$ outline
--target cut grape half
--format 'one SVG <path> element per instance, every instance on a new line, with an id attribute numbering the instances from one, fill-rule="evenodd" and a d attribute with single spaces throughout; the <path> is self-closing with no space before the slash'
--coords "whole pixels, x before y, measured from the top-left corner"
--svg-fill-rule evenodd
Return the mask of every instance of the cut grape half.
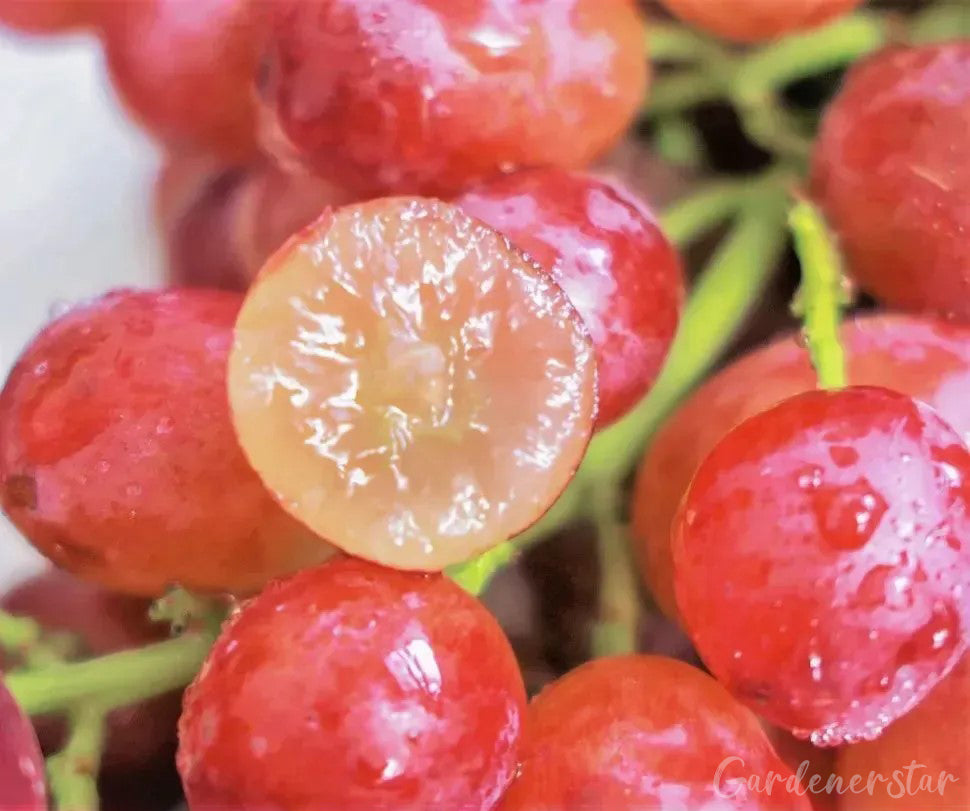
<path id="1" fill-rule="evenodd" d="M 436 570 L 468 559 L 530 526 L 555 501 L 581 461 L 596 415 L 595 361 L 590 336 L 559 286 L 499 234 L 447 204 L 420 198 L 387 198 L 328 212 L 276 252 L 251 288 L 239 317 L 229 367 L 230 398 L 239 440 L 257 471 L 288 512 L 351 554 L 403 569 Z"/>
<path id="2" fill-rule="evenodd" d="M 44 784 L 44 763 L 33 728 L 0 679 L 0 809 L 10 809 L 14 811 L 44 811 L 47 807 Z"/>

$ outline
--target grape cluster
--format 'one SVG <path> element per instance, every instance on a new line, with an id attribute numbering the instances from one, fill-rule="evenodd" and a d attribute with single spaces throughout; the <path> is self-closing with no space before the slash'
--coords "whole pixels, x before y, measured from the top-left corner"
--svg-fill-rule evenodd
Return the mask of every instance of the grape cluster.
<path id="1" fill-rule="evenodd" d="M 52 319 L 20 354 L 0 393 L 0 506 L 13 524 L 55 567 L 0 598 L 0 809 L 94 808 L 96 777 L 107 808 L 113 779 L 178 780 L 190 811 L 465 811 L 917 811 L 967 806 L 970 616 L 970 140 L 969 42 L 891 46 L 851 65 L 809 150 L 802 116 L 784 106 L 813 89 L 752 81 L 814 59 L 821 70 L 884 39 L 891 24 L 874 12 L 823 28 L 862 0 L 663 0 L 668 14 L 690 24 L 659 23 L 657 67 L 646 58 L 643 5 L 629 0 L 0 0 L 0 22 L 31 34 L 87 30 L 99 37 L 119 100 L 165 152 L 153 195 L 171 288 L 109 291 Z M 529 702 L 515 641 L 477 594 L 522 546 L 580 518 L 593 524 L 598 545 L 595 659 L 554 679 Z M 725 93 L 749 139 L 773 153 L 774 167 L 756 180 L 716 184 L 664 214 L 595 163 L 635 125 L 656 69 L 661 112 L 649 122 L 659 150 L 690 165 L 701 146 L 683 111 Z M 790 225 L 803 277 L 795 302 L 804 330 L 734 359 L 679 403 L 742 321 L 782 230 L 781 199 L 799 185 Z M 810 796 L 803 758 L 832 781 L 905 768 L 911 758 L 954 781 L 948 791 L 917 779 L 913 792 Z M 626 557 L 631 548 L 654 601 L 684 632 L 685 660 L 637 651 L 639 599 Z M 852 314 L 843 275 L 897 312 Z M 682 246 L 710 261 L 689 299 Z M 714 252 L 699 239 L 725 221 L 730 234 Z M 736 43 L 769 42 L 749 58 Z"/>

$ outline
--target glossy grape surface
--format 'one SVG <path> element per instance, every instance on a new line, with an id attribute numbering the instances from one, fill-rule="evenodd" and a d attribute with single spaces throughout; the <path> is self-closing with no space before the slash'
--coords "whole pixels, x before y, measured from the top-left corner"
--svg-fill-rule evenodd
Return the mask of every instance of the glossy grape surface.
<path id="1" fill-rule="evenodd" d="M 47 811 L 44 763 L 37 740 L 30 722 L 23 714 L 0 679 L 0 808 L 15 811 Z"/>
<path id="2" fill-rule="evenodd" d="M 784 34 L 818 26 L 845 13 L 861 4 L 864 0 L 661 0 L 664 6 L 683 20 L 719 37 L 741 42 L 754 42 L 778 37 Z"/>
<path id="3" fill-rule="evenodd" d="M 837 760 L 837 772 L 847 784 L 855 775 L 861 775 L 864 781 L 872 773 L 883 775 L 890 782 L 878 784 L 873 792 L 856 792 L 847 796 L 843 806 L 852 811 L 953 811 L 970 807 L 970 668 L 970 657 L 965 656 L 953 671 L 909 714 L 890 727 L 878 740 L 840 749 Z M 940 792 L 940 777 L 944 772 L 957 780 L 947 779 Z M 915 761 L 917 768 L 909 768 Z"/>
<path id="4" fill-rule="evenodd" d="M 554 169 L 539 169 L 518 172 L 491 180 L 465 193 L 457 202 L 468 213 L 497 229 L 554 276 L 582 317 L 596 346 L 599 400 L 598 427 L 602 427 L 623 415 L 647 392 L 663 364 L 677 325 L 684 291 L 681 260 L 663 234 L 651 210 L 620 187 L 591 176 Z"/>
<path id="5" fill-rule="evenodd" d="M 225 373 L 233 326 L 241 301 L 239 295 L 212 291 L 139 292 L 117 291 L 75 308 L 45 328 L 26 349 L 11 372 L 0 397 L 0 494 L 5 512 L 30 541 L 57 565 L 112 589 L 151 596 L 176 583 L 202 591 L 253 591 L 271 578 L 323 559 L 329 547 L 285 514 L 265 490 L 240 451 L 229 417 Z"/>
<path id="6" fill-rule="evenodd" d="M 522 743 L 520 772 L 500 806 L 501 811 L 585 811 L 602 808 L 611 811 L 667 811 L 671 809 L 715 808 L 719 811 L 809 810 L 808 801 L 788 794 L 780 783 L 770 796 L 749 790 L 737 779 L 774 772 L 786 779 L 792 774 L 776 756 L 755 716 L 706 673 L 681 662 L 656 656 L 625 656 L 594 660 L 575 669 L 542 691 L 529 706 Z M 733 761 L 721 772 L 723 780 L 714 785 L 720 765 L 728 758 L 741 758 L 745 765 Z"/>
<path id="7" fill-rule="evenodd" d="M 260 87 L 265 106 L 267 146 L 286 160 L 298 161 L 360 193 L 386 192 L 447 194 L 494 173 L 531 165 L 584 166 L 614 143 L 632 121 L 644 95 L 648 67 L 644 50 L 644 27 L 631 0 L 534 0 L 511 3 L 501 0 L 275 0 L 265 8 L 270 44 Z"/>
<path id="8" fill-rule="evenodd" d="M 514 773 L 517 743 L 525 707 L 524 687 L 512 649 L 495 620 L 480 603 L 443 576 L 400 572 L 346 557 L 273 585 L 242 609 L 222 633 L 198 678 L 188 691 L 180 727 L 179 767 L 192 811 L 232 808 L 236 811 L 271 808 L 352 811 L 492 808 Z"/>
<path id="9" fill-rule="evenodd" d="M 166 245 L 168 277 L 173 284 L 244 291 L 270 255 L 292 235 L 315 219 L 329 206 L 351 202 L 350 196 L 330 183 L 306 174 L 288 174 L 267 160 L 226 167 L 203 156 L 190 155 L 169 159 L 156 181 L 155 196 L 156 219 Z"/>
<path id="10" fill-rule="evenodd" d="M 470 558 L 531 525 L 548 508 L 570 480 L 585 451 L 595 417 L 595 360 L 591 342 L 579 316 L 553 281 L 498 234 L 448 204 L 418 198 L 390 198 L 347 207 L 326 214 L 276 253 L 250 290 L 238 321 L 229 370 L 230 399 L 239 439 L 252 464 L 288 511 L 347 552 L 398 568 L 435 570 Z"/>
<path id="11" fill-rule="evenodd" d="M 737 424 L 795 394 L 815 388 L 817 379 L 805 349 L 789 335 L 746 355 L 709 379 L 668 419 L 650 444 L 638 474 L 632 508 L 637 554 L 646 579 L 658 604 L 670 617 L 677 617 L 670 542 L 671 526 L 676 509 L 699 463 L 721 438 Z M 970 397 L 970 328 L 936 319 L 902 315 L 882 314 L 855 318 L 842 325 L 842 342 L 848 356 L 848 379 L 854 384 L 888 386 L 932 405 L 965 439 L 970 442 L 970 411 L 965 407 Z"/>
<path id="12" fill-rule="evenodd" d="M 20 584 L 0 598 L 0 608 L 15 615 L 33 617 L 48 631 L 63 631 L 80 635 L 82 648 L 75 653 L 83 658 L 136 647 L 166 638 L 168 631 L 167 625 L 150 622 L 148 618 L 149 601 L 113 593 L 82 581 L 64 572 L 52 568 Z M 175 731 L 180 709 L 180 694 L 175 692 L 144 703 L 121 708 L 110 713 L 107 745 L 102 757 L 102 771 L 123 773 L 143 770 L 153 766 L 156 759 L 168 756 L 174 751 Z M 35 719 L 40 742 L 45 753 L 54 753 L 63 746 L 64 726 L 59 718 Z"/>
<path id="13" fill-rule="evenodd" d="M 795 396 L 743 422 L 724 437 L 698 467 L 675 520 L 673 547 L 676 595 L 683 620 L 704 662 L 732 693 L 771 721 L 826 746 L 873 737 L 909 710 L 953 667 L 965 650 L 970 630 L 970 516 L 970 452 L 959 435 L 930 408 L 902 394 L 875 387 L 853 387 L 838 391 L 810 391 Z"/>
<path id="14" fill-rule="evenodd" d="M 256 141 L 256 104 L 253 87 L 259 57 L 258 30 L 248 0 L 139 0 L 120 4 L 106 30 L 105 45 L 110 76 L 123 102 L 140 122 L 168 147 L 197 147 L 229 158 L 254 153 Z"/>
<path id="15" fill-rule="evenodd" d="M 841 239 L 850 274 L 879 300 L 898 308 L 953 313 L 964 320 L 970 318 L 970 251 L 966 245 L 970 231 L 970 100 L 970 41 L 962 40 L 949 43 L 887 50 L 853 67 L 841 91 L 826 112 L 813 155 L 812 190 Z"/>

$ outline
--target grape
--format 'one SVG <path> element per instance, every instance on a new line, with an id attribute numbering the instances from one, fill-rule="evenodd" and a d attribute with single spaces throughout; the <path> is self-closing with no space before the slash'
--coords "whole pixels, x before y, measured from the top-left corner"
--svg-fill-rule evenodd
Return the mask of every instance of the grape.
<path id="1" fill-rule="evenodd" d="M 838 749 L 817 747 L 809 741 L 795 737 L 789 731 L 765 724 L 769 741 L 781 759 L 791 771 L 799 775 L 813 811 L 838 811 L 836 799 L 837 795 L 827 790 L 827 782 L 835 772 L 835 762 Z M 814 784 L 810 783 L 817 775 Z"/>
<path id="2" fill-rule="evenodd" d="M 560 289 L 500 235 L 445 203 L 415 198 L 391 198 L 330 211 L 274 255 L 251 289 L 238 319 L 229 368 L 230 397 L 237 433 L 250 461 L 287 510 L 346 552 L 399 568 L 433 570 L 468 559 L 529 526 L 552 504 L 571 478 L 585 451 L 595 417 L 595 364 L 591 343 L 580 319 Z"/>
<path id="3" fill-rule="evenodd" d="M 267 259 L 290 236 L 314 220 L 329 206 L 352 202 L 350 196 L 330 183 L 309 175 L 284 173 L 274 164 L 264 161 L 225 167 L 197 154 L 170 158 L 157 179 L 155 193 L 156 218 L 168 249 L 168 274 L 174 284 L 237 290 L 245 290 Z"/>
<path id="4" fill-rule="evenodd" d="M 622 416 L 645 394 L 660 371 L 676 329 L 683 296 L 683 276 L 679 257 L 663 234 L 651 210 L 617 186 L 589 176 L 553 169 L 527 170 L 491 180 L 464 194 L 457 202 L 466 212 L 497 229 L 554 276 L 581 315 L 596 346 L 599 398 L 598 428 Z"/>
<path id="5" fill-rule="evenodd" d="M 0 499 L 9 518 L 50 560 L 82 577 L 113 589 L 152 597 L 176 582 L 203 591 L 251 592 L 273 577 L 323 559 L 329 547 L 279 510 L 241 453 L 229 418 L 224 376 L 240 295 L 210 291 L 137 292 L 117 291 L 74 309 L 44 329 L 20 357 L 0 395 Z"/>
<path id="6" fill-rule="evenodd" d="M 671 617 L 678 616 L 674 594 L 670 537 L 673 515 L 698 465 L 720 438 L 738 423 L 799 392 L 815 388 L 816 376 L 806 351 L 789 335 L 736 361 L 705 383 L 665 424 L 651 444 L 639 471 L 633 501 L 633 528 L 642 570 L 658 604 Z M 970 440 L 970 414 L 965 406 L 970 393 L 970 328 L 930 318 L 883 314 L 856 318 L 843 324 L 842 341 L 847 353 L 849 381 L 858 384 L 889 386 L 932 405 L 966 440 Z"/>
<path id="7" fill-rule="evenodd" d="M 876 741 L 863 743 L 841 749 L 837 757 L 838 773 L 846 785 L 857 774 L 865 781 L 872 772 L 884 776 L 890 782 L 877 784 L 873 792 L 847 794 L 846 807 L 854 811 L 951 811 L 970 808 L 970 736 L 968 729 L 970 714 L 970 657 L 965 656 L 953 671 L 909 714 L 893 725 Z M 939 779 L 944 771 L 957 781 L 948 780 L 941 794 Z M 908 770 L 914 761 L 919 767 Z M 932 788 L 925 783 L 926 779 L 932 780 Z"/>
<path id="8" fill-rule="evenodd" d="M 145 127 L 168 146 L 201 148 L 229 157 L 252 154 L 256 146 L 256 104 L 252 87 L 257 67 L 259 46 L 249 0 L 143 0 L 121 4 L 106 32 L 105 45 L 109 71 L 115 87 L 125 105 Z"/>
<path id="9" fill-rule="evenodd" d="M 179 767 L 192 811 L 215 809 L 313 808 L 322 811 L 492 809 L 514 772 L 518 736 L 525 707 L 524 687 L 512 650 L 497 623 L 480 603 L 443 576 L 400 572 L 346 557 L 274 584 L 243 608 L 224 630 L 196 681 L 188 690 L 180 730 Z"/>
<path id="10" fill-rule="evenodd" d="M 970 605 L 962 597 L 970 587 L 970 450 L 935 411 L 905 395 L 876 387 L 852 387 L 841 391 L 804 391 L 730 430 L 698 467 L 675 520 L 673 547 L 676 597 L 686 627 L 705 663 L 731 692 L 772 722 L 824 746 L 870 738 L 913 707 L 948 672 L 965 649 L 970 623 Z"/>
<path id="11" fill-rule="evenodd" d="M 818 26 L 849 11 L 864 0 L 660 0 L 670 11 L 685 21 L 720 37 L 741 42 L 754 42 L 774 38 L 784 34 Z"/>
<path id="12" fill-rule="evenodd" d="M 47 805 L 44 781 L 44 764 L 34 732 L 29 720 L 23 714 L 0 679 L 0 808 L 15 811 L 46 811 Z"/>
<path id="13" fill-rule="evenodd" d="M 648 68 L 644 52 L 644 28 L 632 0 L 536 0 L 512 3 L 495 0 L 278 0 L 265 4 L 270 53 L 259 86 L 265 106 L 267 146 L 286 161 L 297 161 L 357 192 L 452 193 L 468 183 L 502 171 L 530 165 L 584 166 L 613 144 L 632 121 L 642 101 Z"/>
<path id="14" fill-rule="evenodd" d="M 0 0 L 0 24 L 28 33 L 39 34 L 57 33 L 94 23 L 99 18 L 98 9 L 99 3 L 94 0 Z"/>
<path id="15" fill-rule="evenodd" d="M 166 628 L 148 621 L 149 601 L 111 593 L 55 569 L 50 569 L 15 587 L 0 599 L 0 608 L 13 614 L 33 617 L 49 631 L 63 631 L 79 634 L 83 643 L 82 655 L 97 655 L 139 646 L 166 637 Z M 180 708 L 180 697 L 177 692 L 145 703 L 115 710 L 109 717 L 108 744 L 102 760 L 102 771 L 122 773 L 147 769 L 174 750 L 175 730 Z M 43 751 L 53 753 L 63 745 L 64 728 L 60 720 L 42 719 L 37 728 Z"/>
<path id="16" fill-rule="evenodd" d="M 962 40 L 951 43 L 887 50 L 852 68 L 843 88 L 826 112 L 813 155 L 812 190 L 839 236 L 852 276 L 878 299 L 894 307 L 912 310 L 937 310 L 970 319 L 970 251 L 966 248 L 970 227 L 970 139 L 970 41 Z"/>
<path id="17" fill-rule="evenodd" d="M 730 696 L 714 679 L 685 663 L 661 657 L 637 655 L 606 658 L 584 664 L 542 691 L 529 707 L 521 747 L 519 774 L 500 805 L 501 811 L 586 811 L 593 808 L 614 811 L 646 811 L 669 808 L 759 811 L 809 809 L 808 801 L 788 793 L 780 782 L 770 796 L 747 790 L 736 778 L 775 772 L 784 781 L 792 774 L 776 756 L 755 716 Z M 742 758 L 743 766 L 733 761 L 722 771 L 723 781 L 715 785 L 715 777 L 726 758 Z M 732 798 L 718 797 L 717 788 Z"/>

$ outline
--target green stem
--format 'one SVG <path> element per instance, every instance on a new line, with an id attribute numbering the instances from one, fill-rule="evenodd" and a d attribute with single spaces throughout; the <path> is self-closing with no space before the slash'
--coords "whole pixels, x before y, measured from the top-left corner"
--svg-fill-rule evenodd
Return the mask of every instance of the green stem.
<path id="1" fill-rule="evenodd" d="M 647 97 L 646 113 L 654 116 L 684 111 L 703 103 L 719 99 L 725 95 L 726 87 L 724 76 L 707 71 L 687 70 L 672 73 L 658 77 L 654 82 Z"/>
<path id="2" fill-rule="evenodd" d="M 719 181 L 708 184 L 689 196 L 675 203 L 666 210 L 661 217 L 664 233 L 679 248 L 685 247 L 700 236 L 714 228 L 736 213 L 746 198 L 746 191 L 750 189 L 751 183 L 750 179 L 746 181 Z"/>
<path id="3" fill-rule="evenodd" d="M 0 611 L 0 650 L 4 650 L 29 667 L 40 667 L 58 662 L 66 655 L 79 646 L 79 641 L 74 635 L 64 634 L 47 634 L 41 625 L 34 619 L 15 615 Z"/>
<path id="4" fill-rule="evenodd" d="M 633 653 L 637 647 L 637 631 L 640 605 L 638 587 L 630 554 L 630 546 L 625 530 L 619 520 L 622 486 L 610 477 L 596 479 L 591 489 L 589 510 L 597 530 L 600 572 L 599 607 L 597 623 L 594 629 L 592 643 L 594 657 Z"/>
<path id="5" fill-rule="evenodd" d="M 596 475 L 612 475 L 619 480 L 631 469 L 649 438 L 669 412 L 713 364 L 728 345 L 757 301 L 776 264 L 785 243 L 784 222 L 785 210 L 784 197 L 778 185 L 767 185 L 745 203 L 731 232 L 724 241 L 695 285 L 681 320 L 681 325 L 663 370 L 648 396 L 625 418 L 599 435 L 593 443 L 584 465 Z"/>
<path id="6" fill-rule="evenodd" d="M 802 269 L 802 282 L 796 304 L 803 314 L 804 332 L 811 357 L 821 386 L 829 389 L 840 388 L 846 385 L 845 357 L 839 334 L 842 307 L 846 304 L 840 256 L 835 241 L 818 209 L 807 201 L 801 200 L 790 210 L 789 223 Z"/>
<path id="7" fill-rule="evenodd" d="M 24 711 L 30 715 L 40 715 L 65 711 L 83 702 L 96 701 L 105 711 L 139 702 L 163 693 L 183 687 L 196 675 L 213 641 L 212 635 L 201 633 L 188 633 L 180 637 L 137 649 L 120 652 L 81 662 L 50 665 L 36 670 L 10 673 L 5 676 L 5 684 Z"/>
<path id="8" fill-rule="evenodd" d="M 647 43 L 647 53 L 653 62 L 715 62 L 727 58 L 727 51 L 717 40 L 705 36 L 685 26 L 675 24 L 651 23 L 648 30 Z"/>
<path id="9" fill-rule="evenodd" d="M 71 712 L 69 718 L 69 735 L 64 749 L 47 760 L 47 769 L 51 792 L 54 799 L 54 806 L 57 811 L 97 811 L 99 804 L 97 781 L 106 734 L 106 711 L 96 704 L 88 703 Z"/>

